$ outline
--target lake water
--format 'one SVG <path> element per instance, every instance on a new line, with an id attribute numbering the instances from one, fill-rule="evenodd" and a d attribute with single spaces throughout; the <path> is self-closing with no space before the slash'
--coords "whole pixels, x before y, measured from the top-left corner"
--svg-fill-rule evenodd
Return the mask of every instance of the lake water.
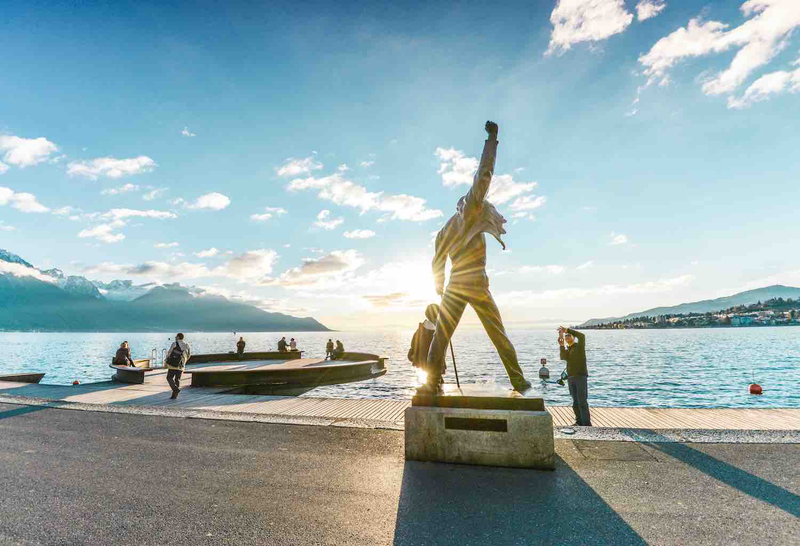
<path id="1" fill-rule="evenodd" d="M 775 327 L 771 328 L 746 328 L 665 330 L 587 331 L 590 404 L 598 406 L 700 407 L 800 407 L 800 327 Z M 43 384 L 70 384 L 76 379 L 83 383 L 109 380 L 112 371 L 107 365 L 122 340 L 129 340 L 134 358 L 149 358 L 153 348 L 161 349 L 169 346 L 171 334 L 150 334 L 0 333 L 0 373 L 47 372 Z M 324 357 L 327 338 L 341 339 L 348 350 L 375 353 L 389 357 L 387 374 L 375 380 L 319 388 L 309 392 L 306 396 L 409 399 L 418 384 L 418 377 L 406 357 L 413 330 L 381 332 L 286 333 L 287 339 L 294 336 L 307 357 Z M 509 335 L 516 347 L 522 367 L 537 393 L 551 404 L 571 404 L 567 387 L 539 382 L 537 374 L 540 358 L 547 358 L 552 380 L 556 379 L 565 366 L 558 359 L 557 334 L 554 329 L 536 330 L 510 329 Z M 453 341 L 461 383 L 487 383 L 510 387 L 505 371 L 486 334 L 480 329 L 462 329 L 457 331 Z M 238 335 L 245 335 L 248 350 L 275 350 L 280 333 L 195 333 L 186 336 L 195 353 L 224 352 L 234 350 Z M 762 396 L 748 395 L 748 386 L 754 379 L 765 389 Z M 454 383 L 450 355 L 445 380 Z"/>

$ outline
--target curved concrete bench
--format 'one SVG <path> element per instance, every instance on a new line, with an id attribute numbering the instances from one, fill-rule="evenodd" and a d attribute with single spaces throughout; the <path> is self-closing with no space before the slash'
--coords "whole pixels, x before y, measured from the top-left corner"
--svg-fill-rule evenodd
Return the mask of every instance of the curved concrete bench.
<path id="1" fill-rule="evenodd" d="M 214 354 L 203 354 L 191 355 L 187 362 L 187 365 L 208 363 L 231 362 L 257 361 L 264 360 L 292 360 L 301 358 L 303 351 L 291 351 L 285 352 L 269 351 L 267 352 L 246 352 L 242 354 L 241 359 L 235 352 Z"/>
<path id="2" fill-rule="evenodd" d="M 110 367 L 117 372 L 112 376 L 112 380 L 124 383 L 139 384 L 143 384 L 146 371 L 154 370 L 150 366 L 150 359 L 144 359 L 134 360 L 134 366 L 124 366 L 113 364 L 113 358 Z"/>
<path id="3" fill-rule="evenodd" d="M 279 364 L 266 364 L 262 366 L 243 367 L 235 366 L 215 366 L 185 371 L 192 376 L 191 386 L 196 387 L 246 387 L 248 392 L 255 393 L 260 388 L 268 390 L 276 388 L 307 390 L 320 386 L 338 384 L 371 379 L 384 375 L 387 371 L 385 361 L 389 358 L 367 353 L 345 353 L 343 359 L 334 361 L 325 361 L 321 359 L 295 359 Z M 283 356 L 287 353 L 276 353 Z"/>

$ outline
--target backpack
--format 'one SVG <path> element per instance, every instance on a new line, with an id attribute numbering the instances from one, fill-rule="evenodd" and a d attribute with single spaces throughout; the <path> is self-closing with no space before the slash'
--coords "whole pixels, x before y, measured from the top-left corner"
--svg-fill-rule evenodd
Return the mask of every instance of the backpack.
<path id="1" fill-rule="evenodd" d="M 180 346 L 176 341 L 175 347 L 166 358 L 166 365 L 173 367 L 183 367 L 183 351 Z"/>
<path id="2" fill-rule="evenodd" d="M 430 330 L 424 327 L 424 323 L 419 323 L 417 331 L 413 336 L 411 346 L 408 352 L 407 359 L 416 367 L 425 368 L 427 362 L 428 352 L 433 338 L 434 330 Z"/>

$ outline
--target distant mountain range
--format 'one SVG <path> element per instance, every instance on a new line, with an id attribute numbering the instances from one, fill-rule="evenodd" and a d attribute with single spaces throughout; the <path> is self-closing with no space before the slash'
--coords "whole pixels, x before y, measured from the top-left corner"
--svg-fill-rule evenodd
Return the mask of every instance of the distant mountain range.
<path id="1" fill-rule="evenodd" d="M 0 248 L 0 331 L 149 332 L 187 331 L 192 332 L 265 331 L 329 331 L 326 327 L 311 317 L 299 318 L 279 313 L 266 312 L 252 305 L 234 301 L 175 284 L 159 285 L 155 284 L 135 285 L 129 280 L 117 280 L 107 283 L 89 280 L 81 276 L 65 276 L 60 269 L 39 270 L 17 255 Z"/>
<path id="2" fill-rule="evenodd" d="M 605 323 L 643 317 L 655 317 L 661 315 L 715 312 L 741 305 L 748 305 L 774 298 L 795 299 L 800 298 L 800 288 L 776 285 L 742 292 L 729 296 L 713 299 L 681 304 L 669 307 L 659 307 L 626 315 L 622 317 L 613 317 L 593 319 L 585 322 L 580 326 L 592 326 Z"/>

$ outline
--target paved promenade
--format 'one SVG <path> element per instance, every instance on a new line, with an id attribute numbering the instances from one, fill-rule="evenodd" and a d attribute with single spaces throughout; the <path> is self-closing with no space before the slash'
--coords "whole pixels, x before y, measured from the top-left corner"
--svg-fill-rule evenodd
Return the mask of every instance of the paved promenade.
<path id="1" fill-rule="evenodd" d="M 172 409 L 193 412 L 195 416 L 285 423 L 403 429 L 403 413 L 411 402 L 402 400 L 321 398 L 310 396 L 298 397 L 224 394 L 221 388 L 184 388 L 177 400 L 170 400 L 170 390 L 164 379 L 165 371 L 149 375 L 143 385 L 127 385 L 109 381 L 75 386 L 42 385 L 0 382 L 0 401 L 25 403 L 31 400 L 59 402 L 87 409 L 95 408 L 111 411 L 135 410 L 145 413 L 166 413 Z M 593 434 L 602 434 L 602 429 L 646 429 L 684 431 L 681 440 L 693 438 L 692 431 L 782 431 L 790 433 L 789 440 L 800 441 L 800 409 L 692 409 L 662 408 L 616 408 L 592 407 L 592 420 L 597 430 Z M 574 421 L 573 408 L 565 406 L 547 406 L 556 427 L 569 427 Z M 745 436 L 730 436 L 732 441 L 741 441 Z"/>
<path id="2" fill-rule="evenodd" d="M 555 472 L 404 462 L 402 432 L 390 430 L 296 426 L 78 411 L 0 404 L 0 544 L 41 545 L 117 544 L 122 545 L 395 545 L 687 545 L 794 545 L 800 532 L 800 447 L 796 445 L 717 445 L 556 441 L 557 468 Z"/>

